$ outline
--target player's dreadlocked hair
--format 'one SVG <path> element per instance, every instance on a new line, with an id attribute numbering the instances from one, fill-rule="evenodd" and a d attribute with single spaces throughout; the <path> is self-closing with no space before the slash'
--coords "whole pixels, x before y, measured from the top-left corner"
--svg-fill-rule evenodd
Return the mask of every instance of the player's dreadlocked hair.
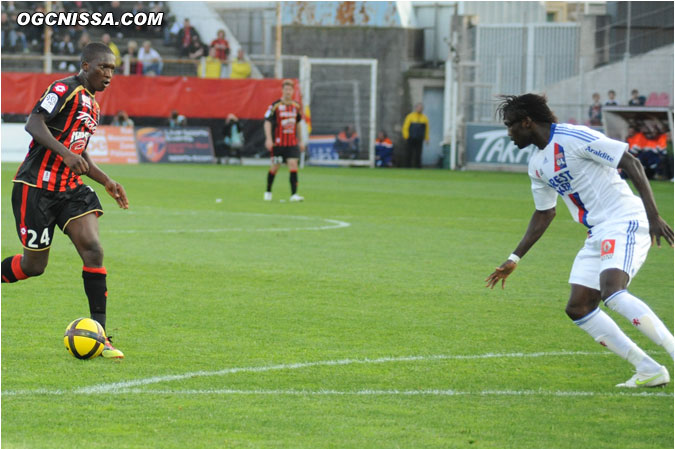
<path id="1" fill-rule="evenodd" d="M 81 63 L 86 62 L 90 62 L 96 58 L 96 56 L 102 53 L 108 53 L 115 55 L 110 48 L 105 44 L 101 42 L 93 42 L 86 45 L 83 50 L 80 59 Z"/>
<path id="2" fill-rule="evenodd" d="M 498 97 L 502 100 L 497 109 L 497 112 L 502 120 L 505 120 L 507 114 L 512 116 L 516 120 L 521 120 L 529 116 L 534 122 L 554 123 L 558 122 L 557 118 L 547 105 L 547 100 L 545 96 L 528 93 L 519 96 L 513 95 L 501 95 Z"/>

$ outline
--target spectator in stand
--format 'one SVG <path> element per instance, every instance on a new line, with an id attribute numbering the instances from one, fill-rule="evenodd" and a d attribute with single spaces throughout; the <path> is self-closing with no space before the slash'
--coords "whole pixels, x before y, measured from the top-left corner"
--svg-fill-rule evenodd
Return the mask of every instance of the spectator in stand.
<path id="1" fill-rule="evenodd" d="M 393 145 L 392 141 L 388 137 L 384 131 L 380 131 L 375 142 L 376 164 L 377 167 L 392 167 Z"/>
<path id="2" fill-rule="evenodd" d="M 216 49 L 216 57 L 223 63 L 227 63 L 230 51 L 229 42 L 225 38 L 225 29 L 220 29 L 217 33 L 217 38 L 211 42 L 210 47 Z"/>
<path id="3" fill-rule="evenodd" d="M 602 126 L 602 106 L 599 93 L 593 93 L 592 97 L 593 101 L 589 108 L 588 114 L 590 126 Z"/>
<path id="4" fill-rule="evenodd" d="M 128 12 L 126 7 L 122 5 L 120 1 L 114 0 L 116 1 L 111 1 L 108 5 L 103 8 L 105 10 L 102 12 L 106 12 L 112 13 L 117 22 L 125 12 Z M 121 22 L 117 24 L 111 24 L 108 29 L 109 32 L 115 34 L 116 38 L 121 39 L 124 37 L 122 31 L 122 27 Z"/>
<path id="5" fill-rule="evenodd" d="M 17 20 L 17 13 L 12 13 L 11 20 L 6 12 L 2 12 L 1 17 L 0 29 L 2 33 L 2 37 L 1 41 L 2 51 L 27 53 L 29 50 L 28 42 L 25 33 L 18 27 Z"/>
<path id="6" fill-rule="evenodd" d="M 644 106 L 646 100 L 644 96 L 639 96 L 639 92 L 636 88 L 631 91 L 631 98 L 628 103 L 629 106 Z"/>
<path id="7" fill-rule="evenodd" d="M 65 33 L 60 41 L 55 41 L 54 50 L 54 54 L 57 56 L 76 56 L 79 54 L 73 42 L 72 42 L 70 34 Z M 73 61 L 59 60 L 55 57 L 55 65 L 58 64 L 58 70 L 61 71 L 76 72 L 77 69 Z"/>
<path id="8" fill-rule="evenodd" d="M 220 29 L 217 33 L 217 38 L 212 41 L 209 48 L 216 48 L 216 56 L 220 61 L 222 65 L 220 77 L 225 78 L 229 77 L 229 67 L 228 60 L 230 52 L 229 43 L 225 38 L 225 29 Z"/>
<path id="9" fill-rule="evenodd" d="M 151 42 L 147 40 L 143 43 L 143 47 L 138 51 L 138 60 L 142 65 L 142 71 L 143 75 L 161 75 L 163 65 L 161 57 L 159 53 L 155 49 L 151 47 Z"/>
<path id="10" fill-rule="evenodd" d="M 608 100 L 605 102 L 605 106 L 618 106 L 618 104 L 615 98 L 616 96 L 616 94 L 614 90 L 609 90 L 608 93 Z"/>
<path id="11" fill-rule="evenodd" d="M 202 43 L 200 37 L 194 33 L 191 38 L 192 40 L 191 44 L 188 49 L 188 58 L 195 60 L 199 60 L 199 59 L 208 55 L 208 51 L 206 45 Z"/>
<path id="12" fill-rule="evenodd" d="M 21 30 L 24 34 L 26 38 L 28 45 L 37 51 L 42 49 L 41 43 L 44 43 L 44 26 L 37 26 L 32 24 L 30 21 L 29 24 L 21 28 Z M 34 14 L 42 14 L 44 17 L 45 9 L 41 2 L 36 5 L 34 9 Z M 16 23 L 16 18 L 12 21 Z"/>
<path id="13" fill-rule="evenodd" d="M 138 45 L 136 41 L 130 40 L 127 44 L 127 48 L 124 53 L 124 58 L 129 58 L 129 65 L 130 63 L 129 72 L 130 75 L 138 74 L 142 74 L 142 64 L 139 64 L 138 59 Z"/>
<path id="14" fill-rule="evenodd" d="M 216 50 L 213 46 L 209 50 L 209 55 L 200 63 L 199 70 L 199 76 L 203 78 L 211 78 L 215 79 L 220 78 L 221 74 L 221 60 L 216 57 Z"/>
<path id="15" fill-rule="evenodd" d="M 250 62 L 246 61 L 244 56 L 244 52 L 242 48 L 239 48 L 236 59 L 232 61 L 231 66 L 230 79 L 242 79 L 249 78 L 251 74 L 252 70 Z"/>
<path id="16" fill-rule="evenodd" d="M 343 158 L 357 159 L 359 151 L 359 137 L 352 125 L 348 125 L 342 131 L 338 133 L 334 146 L 340 157 Z"/>
<path id="17" fill-rule="evenodd" d="M 121 55 L 119 49 L 113 41 L 112 43 L 111 37 L 109 33 L 104 33 L 101 38 L 101 41 L 110 48 L 113 53 L 115 57 L 115 63 L 117 68 L 121 68 Z"/>
<path id="18" fill-rule="evenodd" d="M 85 31 L 83 31 L 78 41 L 77 48 L 78 46 L 78 53 L 81 53 L 86 46 L 91 42 L 89 34 Z"/>
<path id="19" fill-rule="evenodd" d="M 176 110 L 172 110 L 171 114 L 168 120 L 168 125 L 170 128 L 183 127 L 187 126 L 187 120 L 185 116 L 184 115 L 180 115 Z"/>
<path id="20" fill-rule="evenodd" d="M 186 18 L 183 23 L 183 27 L 178 33 L 177 39 L 178 43 L 178 48 L 181 56 L 188 56 L 190 52 L 190 48 L 192 44 L 192 36 L 197 35 L 199 38 L 199 35 L 195 29 L 191 26 L 188 18 Z"/>
<path id="21" fill-rule="evenodd" d="M 176 19 L 174 15 L 170 15 L 167 17 L 165 13 L 166 21 L 166 25 L 164 28 L 164 44 L 167 46 L 173 46 L 178 47 L 178 36 L 181 29 L 181 25 Z"/>
<path id="22" fill-rule="evenodd" d="M 131 126 L 131 127 L 135 126 L 133 121 L 124 110 L 120 110 L 117 114 L 113 119 L 111 123 L 111 126 L 117 126 L 121 127 L 126 126 L 126 127 Z"/>
<path id="23" fill-rule="evenodd" d="M 644 143 L 646 139 L 642 132 L 638 131 L 639 127 L 635 124 L 629 124 L 628 131 L 628 135 L 626 141 L 629 146 L 628 150 L 633 156 L 637 157 L 644 146 Z"/>

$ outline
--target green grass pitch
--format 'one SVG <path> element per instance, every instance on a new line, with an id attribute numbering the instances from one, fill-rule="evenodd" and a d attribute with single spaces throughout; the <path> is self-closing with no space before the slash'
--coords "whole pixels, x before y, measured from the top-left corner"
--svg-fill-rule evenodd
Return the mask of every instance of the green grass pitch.
<path id="1" fill-rule="evenodd" d="M 81 277 L 81 261 L 69 240 L 57 229 L 45 275 L 2 287 L 2 448 L 315 448 L 673 448 L 673 386 L 636 392 L 613 387 L 631 377 L 631 366 L 598 345 L 564 315 L 570 266 L 585 237 L 585 228 L 573 222 L 562 201 L 551 228 L 520 264 L 503 289 L 486 290 L 484 278 L 512 252 L 524 232 L 534 207 L 526 174 L 435 171 L 310 168 L 300 171 L 300 192 L 307 200 L 289 204 L 288 171 L 282 168 L 274 185 L 274 202 L 262 202 L 266 167 L 137 165 L 103 167 L 127 189 L 131 210 L 119 210 L 101 186 L 93 182 L 106 211 L 99 223 L 108 277 L 108 330 L 127 357 L 122 363 L 102 359 L 78 361 L 66 352 L 62 338 L 67 323 L 89 314 Z M 673 330 L 673 250 L 666 245 L 652 251 L 631 287 Z M 11 179 L 18 165 L 2 164 L 2 257 L 20 252 L 11 209 Z M 673 373 L 673 361 L 623 319 L 610 312 L 622 329 Z M 652 185 L 663 217 L 673 225 L 673 184 L 659 181 Z"/>

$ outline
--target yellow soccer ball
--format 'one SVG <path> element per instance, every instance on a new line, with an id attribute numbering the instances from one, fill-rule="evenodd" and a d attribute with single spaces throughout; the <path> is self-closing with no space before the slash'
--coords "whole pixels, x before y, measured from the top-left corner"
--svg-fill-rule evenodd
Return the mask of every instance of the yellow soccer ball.
<path id="1" fill-rule="evenodd" d="M 64 336 L 64 344 L 69 353 L 79 359 L 91 359 L 99 356 L 102 352 L 104 347 L 106 336 L 103 327 L 95 320 L 88 318 L 79 318 L 70 323 L 66 329 Z"/>

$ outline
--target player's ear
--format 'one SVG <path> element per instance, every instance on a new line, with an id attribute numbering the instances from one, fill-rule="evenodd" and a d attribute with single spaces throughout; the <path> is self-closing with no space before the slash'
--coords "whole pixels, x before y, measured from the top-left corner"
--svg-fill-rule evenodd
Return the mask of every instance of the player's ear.
<path id="1" fill-rule="evenodd" d="M 521 123 L 524 128 L 529 128 L 531 127 L 533 123 L 532 119 L 528 116 L 527 116 L 521 120 Z"/>

